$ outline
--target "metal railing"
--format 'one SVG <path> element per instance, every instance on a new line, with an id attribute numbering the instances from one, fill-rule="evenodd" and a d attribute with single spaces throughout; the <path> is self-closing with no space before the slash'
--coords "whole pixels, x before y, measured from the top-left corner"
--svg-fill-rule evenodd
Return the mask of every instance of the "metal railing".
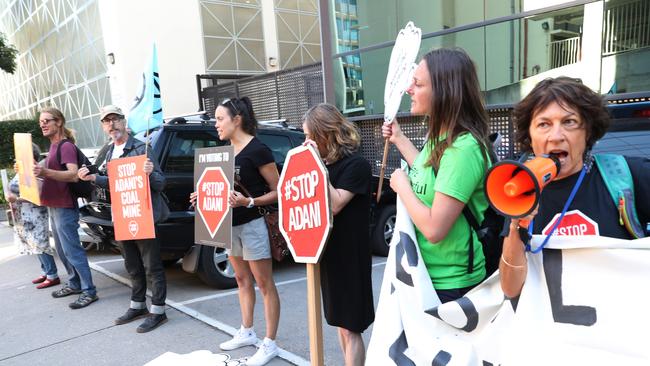
<path id="1" fill-rule="evenodd" d="M 199 79 L 210 79 L 211 75 L 203 75 L 197 76 L 197 82 L 201 107 L 213 118 L 216 106 L 225 98 L 241 97 L 248 96 L 251 100 L 258 120 L 286 119 L 288 125 L 295 127 L 300 127 L 303 114 L 311 107 L 324 101 L 324 96 L 321 63 L 315 63 L 291 69 L 260 75 L 246 77 L 220 83 L 216 81 L 221 76 L 212 76 L 215 80 L 211 86 L 201 86 Z"/>
<path id="2" fill-rule="evenodd" d="M 562 40 L 550 42 L 550 68 L 555 68 L 574 63 L 580 61 L 581 42 L 581 38 L 579 36 Z"/>
<path id="3" fill-rule="evenodd" d="M 603 21 L 603 47 L 602 51 L 603 55 L 609 55 L 650 46 L 650 2 L 646 0 L 640 0 L 617 5 L 613 5 L 605 10 Z"/>

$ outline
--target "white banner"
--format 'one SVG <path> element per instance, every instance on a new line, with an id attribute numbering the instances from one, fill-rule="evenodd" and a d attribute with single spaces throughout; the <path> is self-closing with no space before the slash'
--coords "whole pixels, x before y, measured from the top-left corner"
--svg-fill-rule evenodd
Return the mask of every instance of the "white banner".
<path id="1" fill-rule="evenodd" d="M 441 305 L 429 278 L 416 243 L 413 225 L 398 197 L 396 226 L 386 266 L 371 340 L 368 348 L 366 365 L 589 365 L 650 365 L 650 353 L 647 334 L 650 327 L 650 239 L 622 240 L 595 236 L 553 237 L 545 250 L 537 254 L 528 254 L 528 275 L 521 296 L 507 301 L 500 287 L 498 272 L 460 299 Z M 534 237 L 533 247 L 540 244 L 544 237 Z"/>

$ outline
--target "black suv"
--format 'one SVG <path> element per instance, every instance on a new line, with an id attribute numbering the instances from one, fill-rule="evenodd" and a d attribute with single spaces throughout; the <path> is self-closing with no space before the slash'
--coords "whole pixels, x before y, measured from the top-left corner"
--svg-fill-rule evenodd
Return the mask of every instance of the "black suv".
<path id="1" fill-rule="evenodd" d="M 165 264 L 173 264 L 186 255 L 194 245 L 194 212 L 189 206 L 189 198 L 193 185 L 194 149 L 219 146 L 226 144 L 219 139 L 214 126 L 215 121 L 204 114 L 173 119 L 151 133 L 152 151 L 159 161 L 166 178 L 166 185 L 164 192 L 171 212 L 169 218 L 158 226 L 158 237 L 160 241 L 162 259 Z M 198 275 L 206 284 L 219 288 L 231 288 L 236 286 L 233 269 L 228 260 L 224 249 L 198 245 L 193 249 L 198 251 Z M 305 141 L 302 131 L 284 126 L 282 121 L 260 122 L 257 137 L 270 148 L 280 172 L 288 151 Z M 114 237 L 109 202 L 92 202 L 81 208 L 81 221 L 84 231 L 93 238 L 107 244 L 111 244 Z"/>

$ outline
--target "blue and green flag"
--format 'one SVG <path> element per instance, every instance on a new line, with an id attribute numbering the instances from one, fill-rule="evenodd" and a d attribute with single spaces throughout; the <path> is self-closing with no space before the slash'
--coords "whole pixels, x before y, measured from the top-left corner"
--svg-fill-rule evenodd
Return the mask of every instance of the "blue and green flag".
<path id="1" fill-rule="evenodd" d="M 142 86 L 139 93 L 135 99 L 135 103 L 128 114 L 128 128 L 135 134 L 162 125 L 163 121 L 161 98 L 160 80 L 158 70 L 157 51 L 154 43 L 150 62 L 146 70 L 142 75 Z"/>

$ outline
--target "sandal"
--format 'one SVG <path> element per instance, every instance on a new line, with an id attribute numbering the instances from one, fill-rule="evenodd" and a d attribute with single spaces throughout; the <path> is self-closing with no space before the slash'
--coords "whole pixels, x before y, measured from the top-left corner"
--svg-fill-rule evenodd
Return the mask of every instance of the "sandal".
<path id="1" fill-rule="evenodd" d="M 98 300 L 98 299 L 97 295 L 90 295 L 86 293 L 82 293 L 76 301 L 68 305 L 72 309 L 79 309 L 85 307 Z"/>
<path id="2" fill-rule="evenodd" d="M 74 294 L 80 294 L 82 290 L 78 289 L 73 289 L 67 285 L 62 288 L 56 291 L 52 292 L 52 297 L 57 298 L 59 298 L 67 296 Z"/>

